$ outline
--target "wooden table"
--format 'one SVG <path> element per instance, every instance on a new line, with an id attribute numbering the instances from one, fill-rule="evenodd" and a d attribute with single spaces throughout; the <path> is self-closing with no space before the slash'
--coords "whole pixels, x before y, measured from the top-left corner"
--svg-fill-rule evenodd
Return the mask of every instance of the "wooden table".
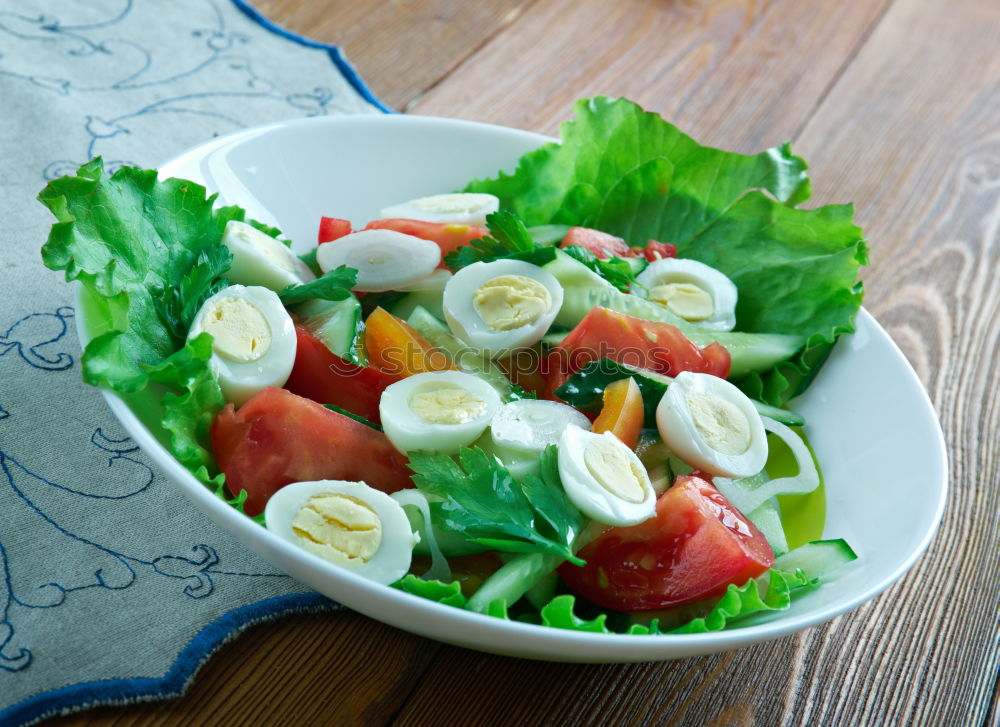
<path id="1" fill-rule="evenodd" d="M 914 570 L 880 597 L 831 623 L 752 649 L 677 662 L 628 665 L 562 665 L 495 657 L 435 643 L 349 613 L 292 619 L 252 629 L 209 661 L 185 697 L 162 706 L 106 708 L 52 722 L 67 725 L 283 724 L 378 725 L 571 724 L 750 725 L 981 725 L 997 723 L 998 461 L 997 361 L 1000 351 L 1000 7 L 995 0 L 415 0 L 256 0 L 259 8 L 278 23 L 315 38 L 340 43 L 377 95 L 397 110 L 498 123 L 553 134 L 576 98 L 596 94 L 627 96 L 676 123 L 702 142 L 749 153 L 788 140 L 812 165 L 815 205 L 853 200 L 872 247 L 865 303 L 903 349 L 930 393 L 949 443 L 951 487 L 944 523 L 933 545 Z"/>

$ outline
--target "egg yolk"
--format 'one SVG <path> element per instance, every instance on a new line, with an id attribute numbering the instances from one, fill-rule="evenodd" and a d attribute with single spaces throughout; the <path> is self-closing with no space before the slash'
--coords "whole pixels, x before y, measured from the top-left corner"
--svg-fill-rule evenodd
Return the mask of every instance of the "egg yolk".
<path id="1" fill-rule="evenodd" d="M 672 312 L 682 318 L 689 321 L 701 321 L 710 318 L 714 313 L 714 302 L 710 293 L 694 283 L 686 282 L 670 282 L 654 286 L 649 293 L 649 299 L 664 305 Z"/>
<path id="2" fill-rule="evenodd" d="M 748 419 L 736 405 L 720 397 L 698 394 L 688 394 L 687 405 L 697 432 L 708 446 L 720 453 L 731 456 L 742 454 L 750 448 L 752 433 Z"/>
<path id="3" fill-rule="evenodd" d="M 638 471 L 636 466 L 615 442 L 606 438 L 592 440 L 584 452 L 584 464 L 597 483 L 615 496 L 627 502 L 637 504 L 643 502 L 646 496 L 646 488 L 644 487 L 645 473 Z"/>
<path id="4" fill-rule="evenodd" d="M 212 335 L 214 351 L 219 355 L 234 362 L 247 363 L 256 361 L 265 355 L 271 347 L 272 337 L 270 327 L 263 313 L 249 300 L 239 297 L 227 297 L 216 300 L 202 317 L 204 331 Z"/>
<path id="5" fill-rule="evenodd" d="M 488 408 L 485 401 L 466 389 L 458 386 L 439 386 L 432 389 L 426 389 L 412 395 L 408 402 L 412 411 L 423 420 L 433 424 L 457 425 L 467 423 L 481 416 Z"/>
<path id="6" fill-rule="evenodd" d="M 553 297 L 543 284 L 529 277 L 517 275 L 507 275 L 494 278 L 483 283 L 473 294 L 473 308 L 491 331 L 507 331 L 532 324 L 551 310 Z"/>
<path id="7" fill-rule="evenodd" d="M 292 530 L 303 548 L 332 562 L 342 565 L 351 566 L 369 562 L 379 549 L 382 539 L 382 525 L 380 517 L 368 503 L 356 497 L 340 493 L 329 492 L 311 496 L 297 513 L 292 524 Z"/>

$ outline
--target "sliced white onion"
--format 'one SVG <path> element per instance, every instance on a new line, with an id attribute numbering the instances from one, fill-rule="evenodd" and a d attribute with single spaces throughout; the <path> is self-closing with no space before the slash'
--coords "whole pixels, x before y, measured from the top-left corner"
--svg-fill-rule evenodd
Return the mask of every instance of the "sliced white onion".
<path id="1" fill-rule="evenodd" d="M 490 425 L 490 434 L 495 448 L 501 453 L 525 454 L 540 453 L 549 445 L 557 445 L 567 425 L 574 424 L 584 429 L 589 429 L 591 423 L 583 413 L 568 405 L 548 400 L 522 399 L 503 404 L 497 411 Z"/>
<path id="2" fill-rule="evenodd" d="M 799 469 L 798 475 L 773 479 L 761 483 L 755 478 L 731 479 L 717 476 L 713 481 L 722 494 L 738 509 L 745 514 L 751 513 L 768 500 L 778 495 L 797 494 L 806 494 L 816 489 L 820 482 L 819 474 L 810 451 L 801 438 L 795 432 L 785 425 L 767 417 L 761 417 L 764 428 L 777 436 L 788 446 L 798 465 Z"/>
<path id="3" fill-rule="evenodd" d="M 365 292 L 382 292 L 415 283 L 429 276 L 439 266 L 441 258 L 440 248 L 433 242 L 392 230 L 382 229 L 371 229 L 352 233 L 334 241 L 321 244 L 317 250 L 316 261 L 324 273 L 343 265 L 358 270 L 357 282 L 353 290 Z"/>
<path id="4" fill-rule="evenodd" d="M 431 516 L 429 502 L 425 493 L 415 488 L 407 488 L 394 493 L 389 496 L 402 506 L 410 505 L 417 508 L 421 513 L 423 520 L 423 526 L 418 534 L 427 545 L 431 555 L 432 565 L 421 577 L 425 579 L 437 580 L 443 583 L 450 583 L 452 579 L 449 563 L 438 545 L 431 522 Z"/>
<path id="5" fill-rule="evenodd" d="M 440 268 L 435 270 L 429 275 L 412 283 L 401 285 L 393 289 L 408 292 L 422 292 L 443 291 L 448 282 L 453 276 L 452 272 L 443 268 Z"/>

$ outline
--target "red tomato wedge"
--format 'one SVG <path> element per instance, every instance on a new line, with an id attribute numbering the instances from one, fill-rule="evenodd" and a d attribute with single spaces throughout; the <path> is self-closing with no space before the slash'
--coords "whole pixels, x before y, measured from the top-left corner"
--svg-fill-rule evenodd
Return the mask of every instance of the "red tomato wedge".
<path id="1" fill-rule="evenodd" d="M 318 233 L 318 244 L 335 240 L 352 233 L 352 227 L 350 221 L 344 219 L 321 216 Z"/>
<path id="2" fill-rule="evenodd" d="M 693 475 L 679 478 L 658 500 L 654 517 L 635 526 L 610 528 L 578 552 L 587 565 L 580 567 L 565 563 L 558 572 L 573 590 L 603 607 L 625 611 L 649 610 L 683 605 L 723 594 L 730 583 L 740 585 L 761 574 L 774 563 L 774 553 L 763 534 L 724 498 L 714 486 L 704 479 Z"/>
<path id="3" fill-rule="evenodd" d="M 446 255 L 459 247 L 467 245 L 471 240 L 487 236 L 489 232 L 484 228 L 479 226 L 463 224 L 437 223 L 401 218 L 388 218 L 373 221 L 368 224 L 365 229 L 388 229 L 407 234 L 434 242 L 441 248 L 442 259 Z"/>
<path id="4" fill-rule="evenodd" d="M 600 259 L 607 259 L 611 256 L 624 257 L 636 257 L 631 249 L 623 239 L 595 229 L 580 227 L 571 227 L 566 234 L 560 244 L 561 248 L 572 246 L 584 247 Z"/>
<path id="5" fill-rule="evenodd" d="M 412 485 L 406 457 L 395 449 L 383 433 L 310 400 L 282 389 L 272 387 L 265 389 L 246 402 L 237 412 L 230 403 L 218 414 L 212 425 L 211 434 L 214 455 L 226 479 L 227 490 L 234 496 L 244 489 L 249 494 L 244 504 L 245 513 L 252 516 L 262 512 L 267 501 L 278 489 L 293 482 L 326 479 L 362 481 L 389 494 Z"/>
<path id="6" fill-rule="evenodd" d="M 728 351 L 717 342 L 701 349 L 685 337 L 677 327 L 666 323 L 648 321 L 600 307 L 595 307 L 542 362 L 550 396 L 572 374 L 591 361 L 602 358 L 609 358 L 628 365 L 675 377 L 681 371 L 712 374 L 724 378 L 728 375 L 731 361 Z"/>
<path id="7" fill-rule="evenodd" d="M 676 258 L 677 250 L 676 245 L 672 243 L 665 243 L 650 239 L 645 247 L 636 247 L 630 248 L 632 252 L 632 256 L 639 257 L 643 257 L 650 262 L 665 258 Z"/>
<path id="8" fill-rule="evenodd" d="M 334 354 L 321 342 L 300 326 L 296 326 L 297 347 L 293 369 L 283 388 L 322 404 L 335 405 L 379 424 L 379 405 L 382 390 L 402 377 L 389 374 L 372 367 L 359 366 Z"/>

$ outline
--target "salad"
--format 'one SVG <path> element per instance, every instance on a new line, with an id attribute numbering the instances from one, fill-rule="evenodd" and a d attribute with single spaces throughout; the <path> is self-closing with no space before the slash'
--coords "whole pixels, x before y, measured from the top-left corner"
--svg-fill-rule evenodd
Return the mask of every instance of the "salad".
<path id="1" fill-rule="evenodd" d="M 691 633 L 738 626 L 757 615 L 781 609 L 855 556 L 844 540 L 821 540 L 824 500 L 820 469 L 807 444 L 808 422 L 786 405 L 811 382 L 839 336 L 850 331 L 864 291 L 856 276 L 868 252 L 849 205 L 799 210 L 810 191 L 804 163 L 785 146 L 748 157 L 701 146 L 668 123 L 625 100 L 581 100 L 557 143 L 523 156 L 515 172 L 470 182 L 466 189 L 393 204 L 361 229 L 336 218 L 321 218 L 316 248 L 298 257 L 278 230 L 247 219 L 240 207 L 221 207 L 195 182 L 158 178 L 155 171 L 125 167 L 108 176 L 99 158 L 48 185 L 38 197 L 58 218 L 42 251 L 44 264 L 82 282 L 97 328 L 81 359 L 84 380 L 128 397 L 149 390 L 163 391 L 159 408 L 144 415 L 180 463 L 229 504 L 305 550 L 365 577 L 448 605 L 559 628 L 636 633 Z"/>

